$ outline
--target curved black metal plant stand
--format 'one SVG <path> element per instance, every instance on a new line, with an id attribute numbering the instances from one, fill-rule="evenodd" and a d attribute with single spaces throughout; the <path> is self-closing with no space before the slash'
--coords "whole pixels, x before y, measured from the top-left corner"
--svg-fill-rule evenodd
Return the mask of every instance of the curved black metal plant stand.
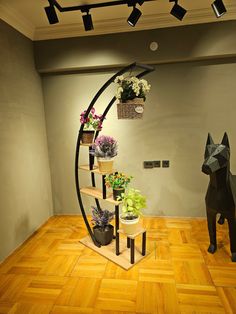
<path id="1" fill-rule="evenodd" d="M 86 118 L 98 99 L 101 95 L 111 83 L 113 83 L 116 77 L 122 75 L 127 72 L 131 72 L 133 70 L 141 70 L 141 72 L 135 76 L 138 78 L 140 78 L 153 71 L 154 71 L 154 67 L 142 64 L 137 63 L 133 63 L 125 67 L 119 71 L 108 80 L 100 89 L 96 94 L 88 107 L 86 112 L 85 117 Z M 77 141 L 76 147 L 75 162 L 75 179 L 77 195 L 79 204 L 83 218 L 89 234 L 93 242 L 96 246 L 100 247 L 100 244 L 96 240 L 89 224 L 84 208 L 81 195 L 80 188 L 78 170 L 79 165 L 78 164 L 79 160 L 80 146 L 84 125 L 81 125 L 78 136 Z M 104 111 L 102 120 L 104 120 L 111 107 L 115 101 L 117 97 L 113 97 L 109 103 Z M 95 178 L 95 174 L 91 171 L 91 176 L 92 186 L 95 187 L 96 185 Z M 94 163 L 94 157 L 90 155 L 90 165 Z M 98 199 L 95 199 L 97 207 L 101 209 Z M 99 132 L 98 130 L 95 135 L 95 139 L 98 136 Z M 89 149 L 91 150 L 91 146 Z"/>

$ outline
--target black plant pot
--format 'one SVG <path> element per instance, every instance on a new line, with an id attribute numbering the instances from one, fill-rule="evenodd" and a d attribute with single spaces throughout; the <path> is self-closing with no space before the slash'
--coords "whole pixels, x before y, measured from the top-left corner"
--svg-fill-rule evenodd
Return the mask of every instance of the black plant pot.
<path id="1" fill-rule="evenodd" d="M 121 189 L 113 189 L 113 199 L 116 200 L 117 200 L 118 196 L 122 196 L 120 195 L 125 192 L 125 189 L 123 188 L 119 188 Z"/>
<path id="2" fill-rule="evenodd" d="M 94 235 L 96 239 L 100 244 L 104 246 L 110 244 L 113 238 L 114 228 L 112 225 L 107 225 L 104 229 L 98 226 L 93 227 Z"/>

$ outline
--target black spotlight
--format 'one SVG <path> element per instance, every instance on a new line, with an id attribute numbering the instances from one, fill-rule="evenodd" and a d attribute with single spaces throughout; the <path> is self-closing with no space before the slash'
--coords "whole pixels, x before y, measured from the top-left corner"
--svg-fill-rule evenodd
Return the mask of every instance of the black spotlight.
<path id="1" fill-rule="evenodd" d="M 133 10 L 130 15 L 128 19 L 127 20 L 128 24 L 132 26 L 133 27 L 135 26 L 142 14 L 142 12 L 140 10 L 135 7 L 134 6 Z"/>
<path id="2" fill-rule="evenodd" d="M 93 30 L 94 29 L 92 20 L 92 16 L 87 12 L 87 14 L 86 15 L 82 15 L 84 26 L 85 31 Z"/>
<path id="3" fill-rule="evenodd" d="M 187 11 L 188 10 L 186 10 L 182 7 L 179 5 L 178 6 L 177 0 L 173 7 L 170 13 L 172 15 L 177 18 L 177 19 L 182 20 L 185 15 Z"/>
<path id="4" fill-rule="evenodd" d="M 222 0 L 215 0 L 211 5 L 217 18 L 218 18 L 225 14 L 227 11 L 224 4 Z"/>
<path id="5" fill-rule="evenodd" d="M 51 5 L 49 6 L 44 8 L 49 22 L 51 24 L 55 24 L 59 22 L 55 9 L 53 5 Z"/>

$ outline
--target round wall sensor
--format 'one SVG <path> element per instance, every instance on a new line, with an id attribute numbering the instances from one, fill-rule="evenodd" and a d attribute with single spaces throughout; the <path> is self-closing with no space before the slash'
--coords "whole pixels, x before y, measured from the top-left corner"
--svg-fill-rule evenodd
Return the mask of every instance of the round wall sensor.
<path id="1" fill-rule="evenodd" d="M 156 51 L 158 48 L 158 43 L 156 42 L 151 42 L 149 48 L 150 46 L 150 50 L 152 51 Z"/>

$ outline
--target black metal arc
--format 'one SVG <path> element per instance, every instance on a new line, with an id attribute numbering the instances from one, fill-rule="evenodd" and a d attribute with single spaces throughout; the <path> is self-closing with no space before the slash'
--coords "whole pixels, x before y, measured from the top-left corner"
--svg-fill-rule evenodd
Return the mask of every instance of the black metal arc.
<path id="1" fill-rule="evenodd" d="M 108 80 L 100 89 L 96 94 L 92 100 L 86 111 L 85 117 L 86 119 L 91 110 L 94 106 L 96 102 L 101 95 L 111 83 L 113 83 L 116 77 L 121 75 L 127 72 L 129 72 L 136 68 L 144 70 L 139 74 L 135 76 L 139 78 L 153 71 L 154 71 L 154 67 L 147 65 L 136 63 L 132 63 L 119 71 Z M 78 172 L 78 164 L 79 160 L 80 144 L 82 136 L 84 125 L 82 124 L 80 128 L 79 133 L 77 139 L 76 147 L 75 162 L 75 180 L 77 196 L 80 207 L 81 212 L 86 226 L 90 236 L 92 240 L 96 246 L 100 247 L 100 244 L 96 240 L 89 224 L 84 208 L 80 191 L 79 177 Z M 103 120 L 104 120 L 112 105 L 115 101 L 117 97 L 113 97 L 104 111 L 103 116 Z M 94 173 L 91 172 L 92 187 L 96 187 L 95 177 Z M 95 199 L 97 207 L 101 209 L 98 199 Z M 95 135 L 95 139 L 98 136 L 99 132 L 98 130 Z"/>

